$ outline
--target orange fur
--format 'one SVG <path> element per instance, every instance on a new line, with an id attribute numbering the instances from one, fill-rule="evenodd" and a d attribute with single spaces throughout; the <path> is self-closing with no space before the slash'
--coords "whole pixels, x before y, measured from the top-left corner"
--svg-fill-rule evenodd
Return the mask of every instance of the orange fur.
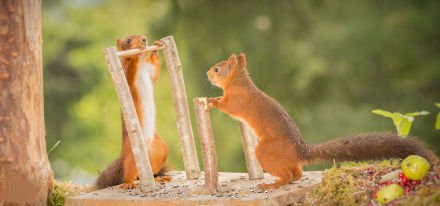
<path id="1" fill-rule="evenodd" d="M 426 158 L 433 163 L 437 162 L 438 158 L 420 142 L 409 138 L 403 139 L 392 133 L 375 133 L 360 135 L 351 138 L 335 140 L 313 146 L 309 146 L 305 143 L 301 134 L 295 123 L 288 114 L 278 102 L 257 88 L 249 77 L 246 67 L 246 59 L 244 54 L 240 54 L 237 58 L 233 53 L 228 60 L 215 64 L 207 73 L 208 77 L 212 84 L 223 89 L 223 97 L 208 98 L 208 104 L 210 108 L 217 108 L 230 116 L 247 124 L 259 138 L 259 142 L 255 149 L 256 157 L 265 171 L 278 178 L 273 184 L 259 184 L 260 188 L 272 188 L 281 186 L 301 178 L 302 174 L 302 164 L 311 164 L 322 161 L 326 161 L 334 159 L 342 161 L 353 160 L 365 160 L 395 157 L 405 157 L 411 154 L 417 154 Z"/>
<path id="2" fill-rule="evenodd" d="M 146 61 L 155 65 L 155 73 L 152 79 L 154 84 L 157 80 L 160 73 L 160 66 L 157 52 L 151 52 L 150 54 L 144 55 L 144 57 L 137 55 L 130 56 L 122 58 L 122 64 L 130 90 L 136 110 L 140 125 L 143 125 L 141 99 L 136 83 L 139 67 L 139 61 Z M 138 178 L 138 174 L 130 144 L 124 125 L 123 128 L 123 143 L 120 157 L 122 162 L 123 185 L 120 187 L 128 189 L 136 187 L 134 181 Z M 168 146 L 155 129 L 153 141 L 147 145 L 148 153 L 149 151 L 150 162 L 153 170 L 153 174 L 158 174 L 159 172 L 165 164 L 168 156 Z M 123 41 L 118 39 L 117 42 L 117 46 L 119 50 L 127 50 L 136 48 L 141 49 L 145 48 L 148 44 L 144 35 L 132 35 Z"/>

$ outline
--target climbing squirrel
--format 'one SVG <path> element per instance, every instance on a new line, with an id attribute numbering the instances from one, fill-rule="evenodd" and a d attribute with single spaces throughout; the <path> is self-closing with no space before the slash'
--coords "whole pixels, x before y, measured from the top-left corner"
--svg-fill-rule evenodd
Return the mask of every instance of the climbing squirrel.
<path id="1" fill-rule="evenodd" d="M 155 108 L 153 92 L 153 86 L 159 77 L 160 67 L 157 51 L 122 57 L 121 62 L 134 103 L 144 139 L 145 139 L 152 169 L 156 181 L 170 181 L 170 176 L 162 176 L 166 169 L 165 165 L 168 155 L 168 146 L 155 129 Z M 122 121 L 122 147 L 120 157 L 112 163 L 103 171 L 99 174 L 96 183 L 98 189 L 116 185 L 123 183 L 120 188 L 128 189 L 137 188 L 134 182 L 138 177 L 138 173 L 123 118 Z M 134 49 L 140 49 L 142 50 L 148 46 L 148 42 L 147 37 L 137 34 L 129 36 L 124 40 L 117 39 L 116 44 L 119 51 Z M 160 46 L 161 43 L 157 41 L 153 44 Z"/>
<path id="2" fill-rule="evenodd" d="M 207 73 L 209 79 L 212 84 L 223 89 L 223 96 L 208 99 L 209 108 L 215 108 L 248 125 L 258 137 L 259 141 L 255 149 L 256 157 L 265 171 L 278 178 L 274 183 L 257 185 L 261 188 L 275 188 L 300 179 L 302 175 L 302 166 L 319 163 L 325 161 L 354 161 L 382 159 L 395 157 L 400 158 L 413 154 L 422 156 L 432 163 L 438 163 L 438 158 L 420 142 L 412 138 L 403 139 L 394 133 L 372 133 L 362 134 L 347 138 L 337 139 L 313 146 L 307 145 L 294 121 L 278 102 L 256 87 L 249 75 L 246 66 L 246 58 L 244 54 L 237 56 L 233 53 L 227 61 L 222 61 L 211 67 Z"/>

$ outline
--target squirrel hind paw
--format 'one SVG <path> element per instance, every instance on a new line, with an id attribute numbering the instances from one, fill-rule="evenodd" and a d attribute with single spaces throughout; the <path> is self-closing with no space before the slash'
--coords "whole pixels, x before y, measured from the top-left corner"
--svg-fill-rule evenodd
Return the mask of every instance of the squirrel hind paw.
<path id="1" fill-rule="evenodd" d="M 120 188 L 123 189 L 135 189 L 137 188 L 137 184 L 133 183 L 122 183 L 124 184 L 120 185 Z"/>
<path id="2" fill-rule="evenodd" d="M 171 176 L 158 176 L 153 179 L 157 182 L 169 182 L 173 179 L 172 178 Z"/>

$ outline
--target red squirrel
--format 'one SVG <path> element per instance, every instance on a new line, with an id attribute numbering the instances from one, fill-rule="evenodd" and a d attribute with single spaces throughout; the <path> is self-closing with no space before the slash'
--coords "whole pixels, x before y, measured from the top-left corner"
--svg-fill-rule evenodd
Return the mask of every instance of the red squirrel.
<path id="1" fill-rule="evenodd" d="M 227 61 L 222 61 L 211 67 L 207 73 L 209 79 L 212 84 L 223 89 L 223 96 L 208 99 L 209 108 L 215 108 L 248 125 L 258 137 L 259 142 L 255 149 L 256 157 L 265 171 L 278 178 L 274 183 L 257 185 L 261 188 L 275 188 L 300 179 L 302 175 L 302 166 L 333 160 L 340 161 L 349 161 L 372 160 L 396 157 L 403 158 L 412 154 L 420 155 L 435 165 L 438 161 L 438 157 L 420 142 L 412 138 L 403 139 L 394 133 L 370 133 L 357 135 L 352 137 L 333 140 L 313 146 L 307 145 L 294 121 L 277 101 L 263 92 L 254 84 L 249 75 L 246 66 L 246 58 L 244 54 L 237 56 L 233 53 Z"/>
<path id="2" fill-rule="evenodd" d="M 154 51 L 149 54 L 141 54 L 121 57 L 121 62 L 134 103 L 144 139 L 145 139 L 152 169 L 157 181 L 170 181 L 170 176 L 163 176 L 165 165 L 168 155 L 168 146 L 155 129 L 155 109 L 153 91 L 153 87 L 159 76 L 160 72 L 160 66 L 157 51 Z M 120 157 L 107 167 L 99 176 L 96 182 L 97 189 L 99 189 L 123 183 L 120 188 L 128 189 L 137 188 L 134 182 L 138 177 L 138 173 L 131 148 L 127 132 L 122 119 L 122 147 Z M 128 37 L 124 40 L 117 39 L 116 44 L 119 51 L 134 49 L 143 49 L 148 45 L 148 41 L 146 37 L 142 35 L 135 34 Z M 155 42 L 154 45 L 160 45 L 160 42 Z"/>

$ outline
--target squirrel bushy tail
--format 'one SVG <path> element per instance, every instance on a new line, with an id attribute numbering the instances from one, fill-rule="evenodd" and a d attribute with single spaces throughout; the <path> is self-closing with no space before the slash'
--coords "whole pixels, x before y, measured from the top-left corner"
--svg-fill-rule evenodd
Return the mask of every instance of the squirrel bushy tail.
<path id="1" fill-rule="evenodd" d="M 123 183 L 122 176 L 122 163 L 120 158 L 119 158 L 115 160 L 101 172 L 100 172 L 95 184 L 97 188 L 97 189 L 101 189 L 121 184 Z M 155 176 L 166 176 L 165 173 L 172 170 L 170 166 L 165 164 Z"/>
<path id="2" fill-rule="evenodd" d="M 96 185 L 97 189 L 101 189 L 112 186 L 120 184 L 122 184 L 122 163 L 120 158 L 119 158 L 114 161 L 105 169 L 101 172 L 100 172 L 98 177 L 96 181 Z"/>
<path id="3" fill-rule="evenodd" d="M 386 132 L 381 133 L 370 133 L 362 134 L 352 137 L 337 139 L 309 147 L 308 152 L 306 152 L 302 158 L 304 165 L 317 164 L 321 162 L 326 162 L 334 160 L 339 161 L 351 161 L 374 160 L 378 160 L 390 158 L 404 158 L 410 155 L 418 155 L 424 157 L 432 164 L 438 163 L 438 157 L 421 142 L 411 137 L 403 138 L 399 137 L 396 133 Z"/>

